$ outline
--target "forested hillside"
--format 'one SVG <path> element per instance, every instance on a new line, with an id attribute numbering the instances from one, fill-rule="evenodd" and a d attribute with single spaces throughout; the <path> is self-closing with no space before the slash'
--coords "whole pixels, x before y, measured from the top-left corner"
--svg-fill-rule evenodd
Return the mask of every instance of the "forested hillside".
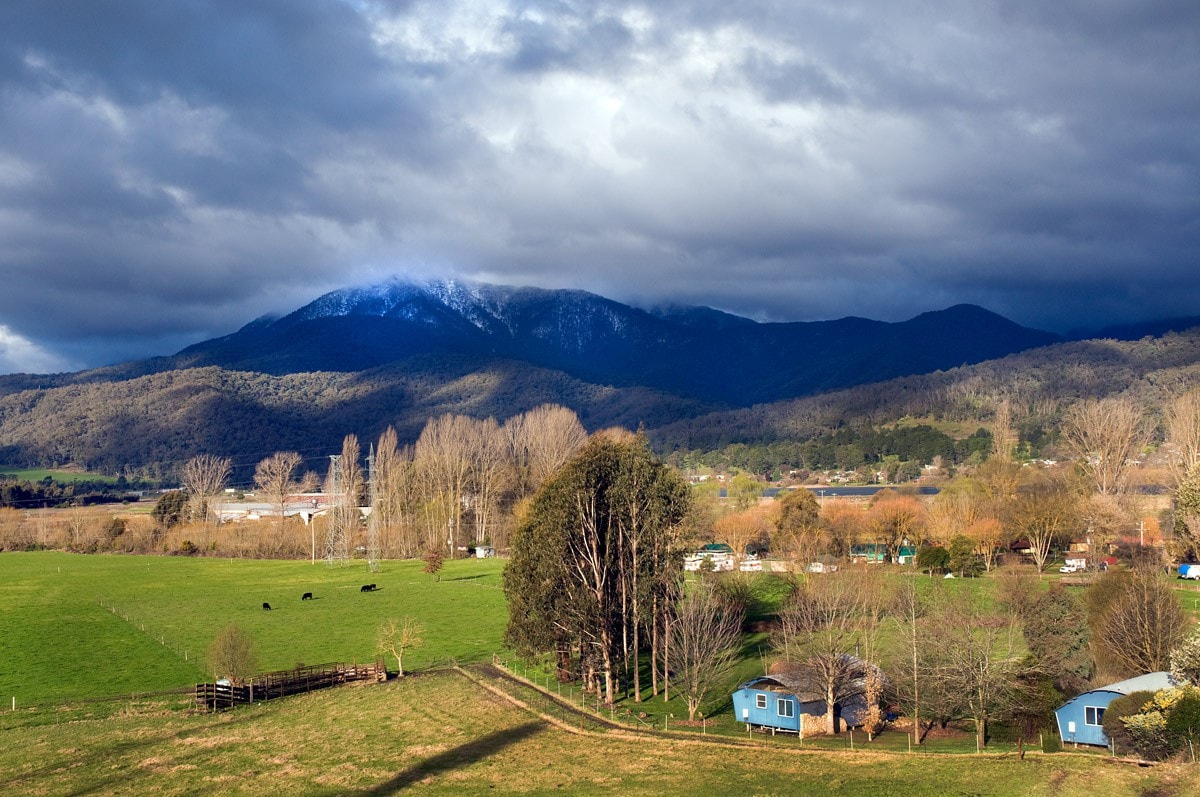
<path id="1" fill-rule="evenodd" d="M 732 446 L 776 446 L 781 442 L 817 441 L 842 429 L 870 430 L 909 417 L 954 422 L 968 430 L 990 423 L 999 400 L 1008 399 L 1012 407 L 1014 423 L 1030 455 L 1053 434 L 1064 407 L 1077 400 L 1127 393 L 1156 418 L 1169 398 L 1200 382 L 1200 333 L 1199 329 L 1136 341 L 1094 340 L 1058 344 L 971 366 L 893 380 L 810 397 L 709 414 L 655 428 L 650 435 L 655 446 L 664 453 L 713 452 Z"/>
<path id="2" fill-rule="evenodd" d="M 680 462 L 694 452 L 719 451 L 729 446 L 774 447 L 774 462 L 823 468 L 839 464 L 837 446 L 855 445 L 870 453 L 874 431 L 906 418 L 952 423 L 961 431 L 939 440 L 934 434 L 907 434 L 911 450 L 948 456 L 971 455 L 970 437 L 989 423 L 998 400 L 1010 399 L 1014 425 L 1031 455 L 1052 438 L 1062 407 L 1076 400 L 1127 392 L 1154 414 L 1166 398 L 1200 382 L 1200 330 L 1131 342 L 1104 340 L 1057 344 L 984 363 L 871 384 L 815 396 L 737 409 L 644 387 L 599 385 L 528 363 L 477 356 L 428 355 L 361 372 L 316 372 L 275 376 L 213 367 L 171 370 L 119 379 L 110 374 L 46 377 L 58 387 L 29 387 L 30 376 L 7 379 L 8 394 L 0 395 L 0 463 L 28 466 L 56 466 L 69 463 L 111 473 L 169 477 L 185 460 L 202 452 L 233 457 L 239 468 L 248 468 L 265 454 L 281 450 L 333 452 L 348 432 L 373 440 L 390 423 L 404 442 L 413 442 L 428 419 L 446 412 L 504 419 L 547 402 L 571 407 L 590 431 L 609 426 L 644 427 L 656 449 Z"/>
<path id="3" fill-rule="evenodd" d="M 0 462 L 16 465 L 47 465 L 69 463 L 104 472 L 132 471 L 153 478 L 172 475 L 183 462 L 201 452 L 233 457 L 242 478 L 263 455 L 282 450 L 329 453 L 338 450 L 346 433 L 372 440 L 391 424 L 404 442 L 414 442 L 428 419 L 448 412 L 482 418 L 493 416 L 503 419 L 544 403 L 558 403 L 571 407 L 590 430 L 618 424 L 635 429 L 640 422 L 652 428 L 684 415 L 700 414 L 712 406 L 643 388 L 614 388 L 589 384 L 554 371 L 511 361 L 481 361 L 470 358 L 421 358 L 362 373 L 321 372 L 275 376 L 210 367 L 163 372 L 122 381 L 71 385 L 45 390 L 26 390 L 0 398 Z"/>

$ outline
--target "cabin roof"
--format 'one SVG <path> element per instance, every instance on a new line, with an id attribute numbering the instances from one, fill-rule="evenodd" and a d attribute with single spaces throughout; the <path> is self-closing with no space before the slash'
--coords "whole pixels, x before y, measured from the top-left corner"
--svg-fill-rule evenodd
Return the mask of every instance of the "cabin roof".
<path id="1" fill-rule="evenodd" d="M 1098 688 L 1098 689 L 1116 692 L 1123 695 L 1127 695 L 1140 691 L 1149 691 L 1154 692 L 1174 687 L 1175 683 L 1169 672 L 1159 671 L 1134 677 Z"/>

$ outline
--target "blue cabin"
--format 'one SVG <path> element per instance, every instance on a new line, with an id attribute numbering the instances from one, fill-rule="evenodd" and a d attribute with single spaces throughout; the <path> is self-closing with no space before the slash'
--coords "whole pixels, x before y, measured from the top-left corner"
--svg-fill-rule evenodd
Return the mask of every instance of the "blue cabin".
<path id="1" fill-rule="evenodd" d="M 806 733 L 826 733 L 826 701 L 824 692 L 800 666 L 790 672 L 779 672 L 758 677 L 742 684 L 731 696 L 737 720 L 749 726 L 794 733 L 802 736 Z M 847 657 L 857 665 L 861 665 L 862 676 L 854 679 L 843 691 L 835 705 L 835 719 L 842 726 L 856 727 L 862 725 L 866 715 L 867 703 L 864 693 L 866 667 L 873 666 L 853 657 Z"/>
<path id="2" fill-rule="evenodd" d="M 1103 716 L 1110 703 L 1120 697 L 1140 691 L 1155 692 L 1175 686 L 1169 672 L 1156 672 L 1139 676 L 1085 692 L 1069 700 L 1055 711 L 1059 735 L 1064 743 L 1084 744 L 1108 747 L 1109 740 L 1102 727 Z"/>
<path id="3" fill-rule="evenodd" d="M 817 699 L 793 678 L 785 675 L 768 675 L 753 679 L 741 685 L 732 695 L 735 714 L 738 720 L 750 726 L 795 733 L 803 737 L 805 713 L 811 718 L 823 718 L 825 711 L 825 701 Z"/>

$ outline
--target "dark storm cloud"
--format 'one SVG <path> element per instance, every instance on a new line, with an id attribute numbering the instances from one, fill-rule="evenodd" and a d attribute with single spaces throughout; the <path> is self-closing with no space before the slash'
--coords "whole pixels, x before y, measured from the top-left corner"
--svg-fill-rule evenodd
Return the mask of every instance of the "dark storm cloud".
<path id="1" fill-rule="evenodd" d="M 323 291 L 396 274 L 464 275 L 516 284 L 581 287 L 643 303 L 698 302 L 767 319 L 819 319 L 851 314 L 895 320 L 961 301 L 977 302 L 1025 323 L 1056 329 L 1194 312 L 1200 300 L 1200 6 L 1192 2 L 768 2 L 661 2 L 650 5 L 573 1 L 234 0 L 187 3 L 45 0 L 0 4 L 0 344 L 0 370 L 72 367 L 176 349 L 189 341 L 230 331 L 263 312 L 292 309 Z"/>

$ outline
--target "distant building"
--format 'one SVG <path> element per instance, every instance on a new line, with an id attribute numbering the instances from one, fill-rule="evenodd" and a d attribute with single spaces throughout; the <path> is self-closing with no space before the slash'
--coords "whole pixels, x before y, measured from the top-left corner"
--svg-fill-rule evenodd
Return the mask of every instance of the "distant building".
<path id="1" fill-rule="evenodd" d="M 888 561 L 888 550 L 886 545 L 880 544 L 860 544 L 851 546 L 850 553 L 851 562 L 873 564 L 884 563 Z M 898 549 L 895 564 L 908 564 L 915 560 L 916 552 L 915 545 L 901 545 Z"/>

